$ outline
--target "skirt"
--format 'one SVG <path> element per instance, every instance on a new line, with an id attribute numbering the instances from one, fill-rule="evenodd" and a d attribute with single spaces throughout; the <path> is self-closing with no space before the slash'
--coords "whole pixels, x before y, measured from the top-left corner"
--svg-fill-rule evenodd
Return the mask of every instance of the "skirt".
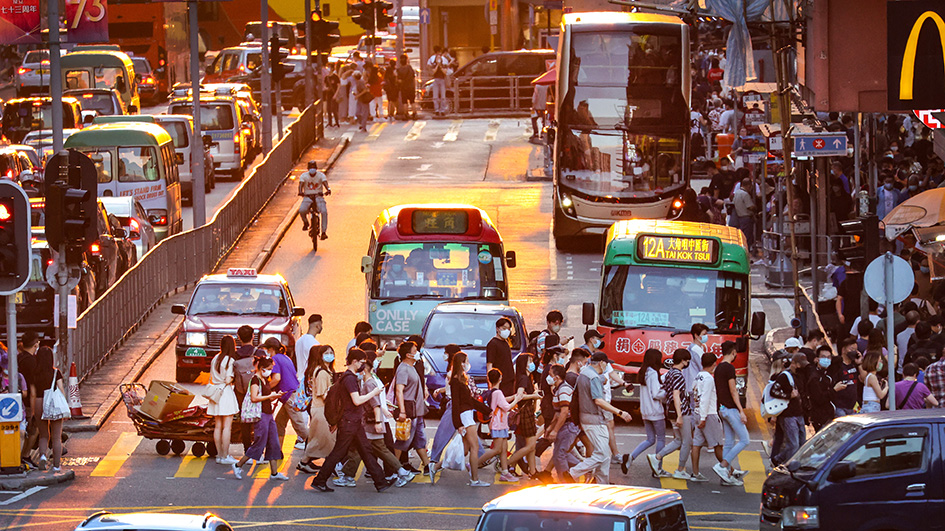
<path id="1" fill-rule="evenodd" d="M 334 433 L 330 431 L 329 426 L 324 414 L 324 405 L 316 406 L 313 402 L 310 413 L 309 435 L 304 454 L 305 460 L 310 460 L 327 457 L 334 446 L 336 437 Z"/>
<path id="2" fill-rule="evenodd" d="M 231 416 L 236 414 L 241 410 L 234 390 L 233 385 L 225 385 L 219 402 L 209 402 L 207 408 L 207 414 L 210 416 Z"/>
<path id="3" fill-rule="evenodd" d="M 535 400 L 527 400 L 519 403 L 519 407 L 518 426 L 515 432 L 519 437 L 532 437 L 537 435 L 537 429 L 535 411 Z"/>

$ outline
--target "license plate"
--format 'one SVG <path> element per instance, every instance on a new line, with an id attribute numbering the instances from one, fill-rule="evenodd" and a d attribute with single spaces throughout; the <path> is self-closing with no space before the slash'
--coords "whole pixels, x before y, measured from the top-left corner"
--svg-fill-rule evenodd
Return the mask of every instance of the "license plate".
<path id="1" fill-rule="evenodd" d="M 25 303 L 25 294 L 21 291 L 22 292 L 17 292 L 15 295 L 15 304 L 21 304 Z"/>
<path id="2" fill-rule="evenodd" d="M 186 350 L 185 355 L 187 357 L 206 357 L 206 352 L 203 348 L 195 347 L 191 347 Z"/>
<path id="3" fill-rule="evenodd" d="M 45 69 L 40 69 L 39 71 L 38 69 L 38 74 L 42 76 L 47 76 L 49 75 L 49 71 Z"/>

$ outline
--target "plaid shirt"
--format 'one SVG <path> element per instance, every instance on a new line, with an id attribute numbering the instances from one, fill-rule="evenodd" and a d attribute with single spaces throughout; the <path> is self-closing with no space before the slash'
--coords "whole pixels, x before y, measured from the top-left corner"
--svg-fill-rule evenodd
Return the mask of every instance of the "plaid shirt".
<path id="1" fill-rule="evenodd" d="M 930 365 L 926 368 L 924 382 L 930 390 L 935 398 L 939 401 L 940 407 L 945 403 L 945 358 L 939 361 Z"/>

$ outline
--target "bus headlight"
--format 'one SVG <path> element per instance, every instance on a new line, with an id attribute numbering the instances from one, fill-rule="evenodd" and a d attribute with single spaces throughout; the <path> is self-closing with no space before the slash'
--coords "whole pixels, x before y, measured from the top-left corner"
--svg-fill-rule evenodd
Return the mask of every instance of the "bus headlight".
<path id="1" fill-rule="evenodd" d="M 819 509 L 815 506 L 808 507 L 794 506 L 786 507 L 782 512 L 781 523 L 782 527 L 815 528 L 819 528 Z"/>
<path id="2" fill-rule="evenodd" d="M 192 346 L 207 346 L 207 334 L 204 332 L 188 332 L 186 335 L 186 344 Z"/>
<path id="3" fill-rule="evenodd" d="M 572 215 L 576 215 L 573 200 L 569 194 L 562 194 L 560 201 L 561 206 L 565 213 Z"/>
<path id="4" fill-rule="evenodd" d="M 670 217 L 674 218 L 680 214 L 681 214 L 683 208 L 685 204 L 684 200 L 680 197 L 677 197 L 672 200 L 670 211 Z"/>

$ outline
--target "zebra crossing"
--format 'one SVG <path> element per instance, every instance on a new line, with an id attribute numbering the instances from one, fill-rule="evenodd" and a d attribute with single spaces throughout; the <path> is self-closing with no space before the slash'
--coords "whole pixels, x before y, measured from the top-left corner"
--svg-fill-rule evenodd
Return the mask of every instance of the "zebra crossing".
<path id="1" fill-rule="evenodd" d="M 355 141 L 360 134 L 365 142 L 375 142 L 383 140 L 400 140 L 404 142 L 439 142 L 448 143 L 462 141 L 472 141 L 488 143 L 511 141 L 519 141 L 525 144 L 532 133 L 531 122 L 527 119 L 504 118 L 506 119 L 470 119 L 438 120 L 418 120 L 407 122 L 376 122 L 369 126 L 367 132 L 356 133 Z"/>

